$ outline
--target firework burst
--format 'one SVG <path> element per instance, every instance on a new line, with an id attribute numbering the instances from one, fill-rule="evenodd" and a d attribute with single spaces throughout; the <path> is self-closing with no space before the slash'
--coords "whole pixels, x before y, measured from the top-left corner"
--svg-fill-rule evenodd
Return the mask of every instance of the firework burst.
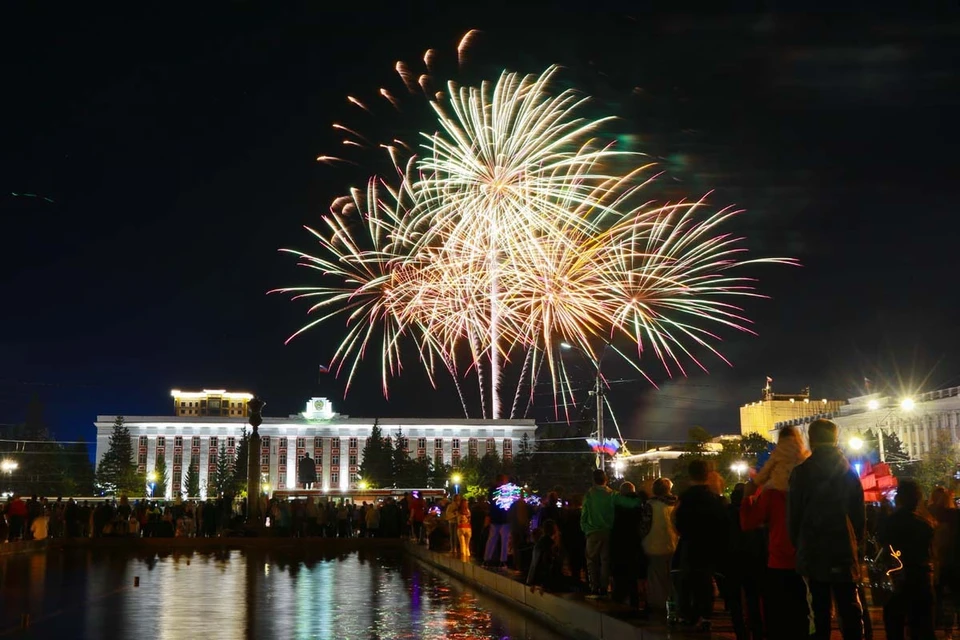
<path id="1" fill-rule="evenodd" d="M 643 352 L 650 350 L 668 374 L 686 374 L 685 361 L 705 370 L 695 351 L 721 355 L 711 325 L 753 333 L 736 298 L 758 295 L 751 280 L 736 271 L 759 262 L 795 263 L 790 259 L 745 259 L 743 240 L 722 230 L 737 210 L 708 211 L 704 201 L 653 204 L 643 196 L 650 168 L 639 154 L 616 150 L 597 137 L 606 120 L 581 116 L 586 98 L 569 91 L 550 93 L 555 66 L 536 77 L 504 72 L 496 82 L 461 88 L 449 82 L 446 102 L 433 99 L 432 80 L 399 63 L 396 69 L 411 93 L 418 83 L 429 99 L 439 126 L 434 134 L 422 134 L 419 156 L 398 140 L 385 146 L 397 177 L 370 179 L 366 188 L 336 199 L 320 230 L 309 229 L 321 246 L 316 255 L 292 250 L 302 265 L 319 271 L 324 284 L 276 290 L 311 300 L 314 319 L 292 336 L 338 316 L 345 319 L 346 333 L 332 357 L 332 365 L 347 377 L 347 389 L 361 361 L 373 352 L 380 359 L 383 391 L 401 370 L 401 345 L 413 343 L 432 381 L 438 370 L 446 370 L 458 384 L 465 374 L 474 374 L 481 386 L 481 415 L 504 418 L 502 369 L 512 362 L 522 362 L 523 372 L 512 402 L 545 371 L 558 398 L 572 393 L 563 363 L 556 355 L 559 342 L 571 342 L 598 366 L 601 348 L 610 347 L 640 372 Z M 352 129 L 337 125 L 359 146 L 370 142 Z M 383 89 L 380 94 L 396 106 L 395 96 Z M 430 70 L 434 54 L 430 51 L 424 60 Z M 462 41 L 458 56 L 462 63 L 466 45 Z M 349 99 L 367 112 L 369 108 L 355 98 Z"/>

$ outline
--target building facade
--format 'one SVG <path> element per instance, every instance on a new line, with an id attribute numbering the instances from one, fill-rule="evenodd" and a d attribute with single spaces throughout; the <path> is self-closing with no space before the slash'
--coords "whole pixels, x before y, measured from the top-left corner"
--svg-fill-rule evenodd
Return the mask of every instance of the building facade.
<path id="1" fill-rule="evenodd" d="M 744 405 L 740 409 L 741 435 L 745 436 L 756 433 L 770 439 L 772 430 L 777 423 L 795 420 L 801 420 L 806 417 L 838 411 L 845 401 L 840 400 L 812 399 L 809 387 L 796 394 L 774 394 L 769 383 L 762 391 L 761 400 Z"/>
<path id="2" fill-rule="evenodd" d="M 841 443 L 847 442 L 852 436 L 859 436 L 869 430 L 896 435 L 902 443 L 904 451 L 911 460 L 920 460 L 938 444 L 938 434 L 946 432 L 955 447 L 960 441 L 960 386 L 925 393 L 911 398 L 898 398 L 872 394 L 853 398 L 835 411 L 781 422 L 774 425 L 769 437 L 773 438 L 777 428 L 788 425 L 799 426 L 804 433 L 810 422 L 821 417 L 834 421 L 840 429 Z"/>
<path id="3" fill-rule="evenodd" d="M 353 418 L 335 413 L 327 398 L 311 398 L 302 413 L 283 418 L 265 416 L 259 430 L 261 435 L 260 466 L 263 481 L 275 488 L 296 488 L 297 463 L 307 454 L 316 461 L 318 485 L 325 490 L 346 490 L 356 488 L 364 445 L 376 422 L 385 437 L 396 439 L 397 433 L 402 431 L 402 445 L 412 458 L 430 457 L 433 461 L 455 466 L 470 454 L 480 457 L 494 451 L 503 459 L 511 459 L 524 435 L 534 442 L 536 426 L 534 420 L 424 419 L 381 419 Z M 169 478 L 163 494 L 172 498 L 175 487 L 179 489 L 191 464 L 198 469 L 202 494 L 215 473 L 220 447 L 224 445 L 228 456 L 234 456 L 244 428 L 248 431 L 246 402 L 252 395 L 213 390 L 201 392 L 174 392 L 175 411 L 173 416 L 124 416 L 125 425 L 129 428 L 139 473 L 151 473 L 159 456 L 164 456 Z M 97 434 L 96 461 L 98 465 L 109 446 L 109 440 L 117 415 L 99 415 L 96 422 Z"/>

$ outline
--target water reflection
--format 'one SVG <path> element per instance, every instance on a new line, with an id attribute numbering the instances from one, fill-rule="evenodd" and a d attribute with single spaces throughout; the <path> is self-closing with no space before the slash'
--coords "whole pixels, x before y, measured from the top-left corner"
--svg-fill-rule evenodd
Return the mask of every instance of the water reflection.
<path id="1" fill-rule="evenodd" d="M 24 637 L 103 638 L 234 638 L 441 639 L 558 639 L 557 635 L 497 604 L 391 551 L 366 551 L 336 555 L 298 551 L 229 551 L 213 553 L 174 552 L 136 556 L 104 550 L 68 550 L 0 558 L 0 636 Z M 22 612 L 31 614 L 29 630 L 19 630 Z"/>

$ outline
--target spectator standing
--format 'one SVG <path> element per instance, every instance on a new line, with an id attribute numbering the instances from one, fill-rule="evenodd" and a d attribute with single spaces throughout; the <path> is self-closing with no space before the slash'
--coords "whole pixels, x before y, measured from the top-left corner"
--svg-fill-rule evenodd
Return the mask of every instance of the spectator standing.
<path id="1" fill-rule="evenodd" d="M 673 556 L 677 548 L 678 535 L 672 518 L 678 499 L 672 493 L 672 482 L 667 478 L 660 477 L 655 481 L 652 488 L 653 496 L 643 507 L 641 522 L 642 547 L 647 556 L 647 607 L 658 610 L 665 610 L 667 601 L 675 599 L 671 571 Z"/>
<path id="2" fill-rule="evenodd" d="M 510 528 L 510 522 L 509 505 L 505 505 L 494 498 L 509 484 L 507 476 L 500 474 L 488 492 L 489 514 L 488 512 L 489 532 L 484 555 L 485 564 L 489 566 L 506 567 L 509 550 Z M 499 561 L 497 561 L 495 554 L 498 543 L 500 548 Z"/>
<path id="3" fill-rule="evenodd" d="M 681 580 L 680 584 L 679 607 L 681 618 L 703 631 L 710 631 L 713 611 L 713 579 L 727 545 L 727 521 L 726 508 L 723 500 L 710 485 L 710 470 L 706 460 L 696 459 L 690 462 L 688 471 L 692 484 L 681 496 L 674 514 L 679 539 Z"/>
<path id="4" fill-rule="evenodd" d="M 616 559 L 612 571 L 614 583 L 613 599 L 620 602 L 626 599 L 630 607 L 636 612 L 640 607 L 640 596 L 639 585 L 640 577 L 646 574 L 645 559 L 641 537 L 641 523 L 642 509 L 644 502 L 631 482 L 623 482 L 619 489 L 621 497 L 635 502 L 633 506 L 615 506 L 613 525 L 610 544 L 612 557 Z"/>
<path id="5" fill-rule="evenodd" d="M 580 527 L 586 539 L 586 553 L 588 578 L 591 592 L 587 597 L 602 598 L 606 597 L 610 576 L 610 538 L 614 520 L 615 506 L 621 506 L 625 508 L 640 508 L 639 500 L 624 497 L 607 487 L 607 478 L 604 470 L 596 469 L 593 473 L 593 485 L 585 494 L 580 517 Z"/>
<path id="6" fill-rule="evenodd" d="M 883 608 L 884 624 L 888 640 L 903 640 L 905 636 L 905 626 L 909 626 L 911 640 L 935 640 L 934 624 L 933 555 L 934 528 L 930 522 L 917 512 L 922 498 L 919 485 L 913 480 L 905 479 L 899 482 L 896 499 L 897 508 L 880 533 L 880 544 L 886 549 L 892 549 L 902 567 L 888 572 L 894 583 L 893 593 Z"/>
<path id="7" fill-rule="evenodd" d="M 812 455 L 794 469 L 789 481 L 787 520 L 790 539 L 797 551 L 797 570 L 804 577 L 814 623 L 813 639 L 829 640 L 831 625 L 831 603 L 835 604 L 843 640 L 863 640 L 862 608 L 857 587 L 860 576 L 859 548 L 863 548 L 865 525 L 865 509 L 862 485 L 858 476 L 837 446 L 838 426 L 829 420 L 817 419 L 808 426 L 808 434 Z"/>
<path id="8" fill-rule="evenodd" d="M 811 456 L 796 428 L 788 426 L 779 432 L 777 445 L 767 462 L 757 475 L 756 479 L 745 486 L 743 503 L 740 510 L 740 523 L 744 531 L 757 531 L 766 527 L 768 547 L 763 600 L 767 635 L 771 638 L 806 638 L 809 634 L 809 608 L 806 602 L 806 587 L 801 576 L 796 571 L 796 551 L 791 541 L 787 525 L 787 501 L 790 475 L 795 467 Z"/>

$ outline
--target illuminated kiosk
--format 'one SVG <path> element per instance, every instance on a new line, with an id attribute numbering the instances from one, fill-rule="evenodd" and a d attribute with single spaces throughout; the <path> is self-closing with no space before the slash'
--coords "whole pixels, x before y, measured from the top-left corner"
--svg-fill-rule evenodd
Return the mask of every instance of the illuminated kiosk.
<path id="1" fill-rule="evenodd" d="M 383 436 L 396 440 L 397 430 L 402 430 L 404 447 L 412 458 L 426 457 L 454 466 L 471 453 L 479 457 L 494 451 L 503 459 L 511 459 L 525 434 L 533 444 L 536 426 L 532 419 L 498 419 L 357 418 L 338 414 L 329 399 L 316 397 L 307 401 L 303 412 L 285 417 L 263 417 L 259 432 L 262 438 L 259 453 L 261 483 L 271 489 L 296 489 L 296 470 L 299 461 L 306 453 L 316 460 L 318 486 L 329 491 L 351 491 L 358 488 L 357 470 L 362 461 L 362 451 L 375 423 L 380 427 Z M 138 470 L 146 474 L 154 469 L 158 454 L 165 456 L 169 479 L 165 490 L 157 489 L 157 496 L 173 497 L 173 487 L 181 487 L 190 465 L 198 469 L 202 496 L 216 469 L 216 460 L 222 443 L 228 456 L 234 455 L 244 427 L 250 433 L 248 404 L 253 394 L 214 390 L 191 392 L 174 390 L 171 394 L 175 403 L 173 416 L 124 416 L 125 425 L 129 428 Z M 107 448 L 117 415 L 99 415 L 95 423 L 97 430 L 96 459 L 98 465 Z"/>

